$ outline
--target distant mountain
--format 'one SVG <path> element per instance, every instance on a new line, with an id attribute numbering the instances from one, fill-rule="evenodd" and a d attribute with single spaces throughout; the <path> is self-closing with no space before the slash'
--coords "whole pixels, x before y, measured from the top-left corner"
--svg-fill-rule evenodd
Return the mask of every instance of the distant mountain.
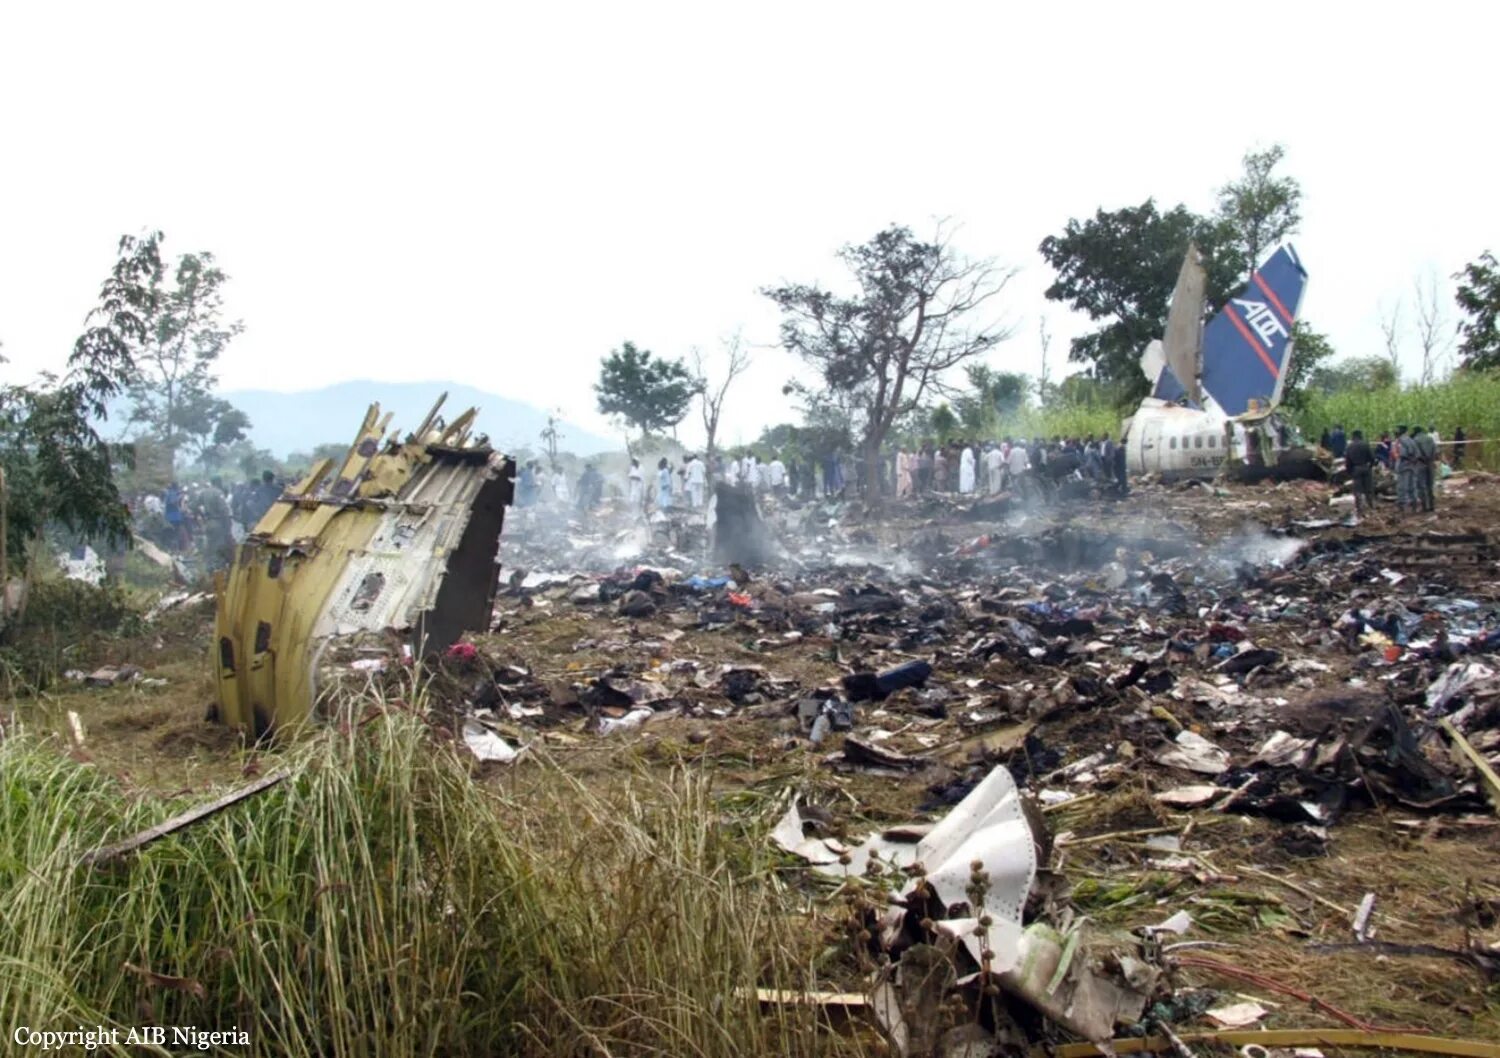
<path id="1" fill-rule="evenodd" d="M 480 409 L 474 432 L 487 434 L 495 448 L 511 452 L 525 445 L 534 452 L 542 450 L 540 434 L 547 424 L 547 412 L 532 405 L 460 383 L 444 382 L 394 383 L 351 380 L 315 390 L 287 393 L 258 390 L 225 391 L 220 395 L 245 412 L 252 422 L 251 441 L 282 458 L 295 451 L 306 452 L 321 443 L 351 441 L 370 403 L 379 402 L 382 412 L 394 412 L 390 427 L 404 432 L 414 429 L 443 392 L 449 395 L 442 412 L 448 420 L 472 406 Z M 600 436 L 574 424 L 561 421 L 559 450 L 583 456 L 622 449 L 621 441 Z"/>

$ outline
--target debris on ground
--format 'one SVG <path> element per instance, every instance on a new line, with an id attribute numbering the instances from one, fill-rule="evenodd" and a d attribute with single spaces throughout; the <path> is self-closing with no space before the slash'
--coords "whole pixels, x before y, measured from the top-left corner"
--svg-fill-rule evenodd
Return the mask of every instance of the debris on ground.
<path id="1" fill-rule="evenodd" d="M 610 499 L 590 514 L 523 507 L 507 515 L 493 617 L 436 658 L 431 692 L 479 762 L 564 752 L 576 767 L 635 745 L 645 757 L 719 768 L 729 789 L 783 797 L 768 827 L 792 883 L 807 887 L 810 920 L 850 910 L 849 971 L 830 983 L 862 1005 L 898 1054 L 965 1053 L 1085 1040 L 1286 1026 L 1297 1013 L 1369 1029 L 1400 1019 L 1327 1000 L 1298 961 L 1335 958 L 1312 943 L 1351 945 L 1366 974 L 1390 974 L 1388 944 L 1427 945 L 1423 958 L 1478 973 L 1500 954 L 1500 889 L 1493 880 L 1443 892 L 1448 912 L 1407 907 L 1396 881 L 1357 877 L 1352 891 L 1326 891 L 1322 882 L 1350 849 L 1384 843 L 1495 842 L 1500 752 L 1500 596 L 1488 534 L 1449 524 L 1325 518 L 1328 485 L 1288 483 L 1187 491 L 1147 485 L 1125 499 L 1058 500 L 1048 505 L 925 497 L 875 513 L 836 499 L 793 500 L 720 485 L 706 509 L 639 514 Z M 351 638 L 322 657 L 323 670 L 401 688 L 411 660 L 377 638 Z M 1463 936 L 1432 937 L 1467 900 Z"/>

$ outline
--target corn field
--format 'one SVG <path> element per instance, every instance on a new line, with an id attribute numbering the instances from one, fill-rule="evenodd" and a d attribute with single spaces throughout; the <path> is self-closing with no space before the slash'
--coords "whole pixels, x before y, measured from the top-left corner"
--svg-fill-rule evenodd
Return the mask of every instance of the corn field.
<path id="1" fill-rule="evenodd" d="M 1295 417 L 1306 439 L 1314 442 L 1325 429 L 1341 423 L 1347 431 L 1362 430 L 1371 440 L 1399 425 L 1436 427 L 1443 442 L 1451 441 L 1456 428 L 1462 426 L 1469 440 L 1463 465 L 1496 468 L 1500 465 L 1500 443 L 1482 443 L 1483 439 L 1500 438 L 1500 378 L 1484 375 L 1466 375 L 1429 387 L 1392 388 L 1369 391 L 1345 391 L 1325 397 L 1312 396 L 1303 411 Z M 1447 459 L 1452 450 L 1445 445 L 1443 452 Z"/>

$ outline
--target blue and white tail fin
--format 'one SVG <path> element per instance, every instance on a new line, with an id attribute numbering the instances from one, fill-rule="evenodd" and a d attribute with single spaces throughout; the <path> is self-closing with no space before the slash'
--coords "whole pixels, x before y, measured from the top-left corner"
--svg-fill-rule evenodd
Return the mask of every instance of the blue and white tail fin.
<path id="1" fill-rule="evenodd" d="M 1279 404 L 1292 356 L 1292 333 L 1308 277 L 1292 246 L 1282 246 L 1252 276 L 1250 283 L 1215 315 L 1203 333 L 1202 382 L 1204 391 L 1226 415 L 1234 417 L 1256 408 L 1264 409 Z"/>

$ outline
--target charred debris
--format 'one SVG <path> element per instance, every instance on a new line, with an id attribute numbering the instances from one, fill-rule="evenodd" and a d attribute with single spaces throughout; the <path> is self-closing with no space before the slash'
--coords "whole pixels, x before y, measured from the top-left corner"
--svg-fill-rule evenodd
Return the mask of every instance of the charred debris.
<path id="1" fill-rule="evenodd" d="M 511 767 L 536 750 L 643 737 L 712 762 L 714 746 L 733 747 L 737 778 L 796 759 L 769 839 L 813 892 L 848 905 L 850 952 L 862 968 L 857 1002 L 899 1054 L 979 1054 L 1072 1036 L 1096 1042 L 1189 1026 L 1245 1029 L 1263 1018 L 1235 996 L 1286 987 L 1205 951 L 1196 911 L 1164 907 L 1160 923 L 1128 932 L 1094 924 L 1067 873 L 1070 849 L 1119 847 L 1131 863 L 1188 878 L 1214 874 L 1193 837 L 1244 816 L 1275 824 L 1274 857 L 1284 864 L 1330 856 L 1345 821 L 1369 816 L 1417 832 L 1436 819 L 1461 821 L 1493 841 L 1500 804 L 1500 602 L 1488 532 L 1465 527 L 1353 522 L 1331 485 L 1301 481 L 1239 489 L 1145 487 L 1115 502 L 1061 495 L 1045 506 L 933 497 L 872 513 L 850 502 L 761 497 L 721 484 L 710 510 L 631 511 L 616 497 L 587 512 L 542 505 L 510 510 L 506 464 L 449 427 L 382 444 L 372 417 L 337 478 L 316 470 L 257 526 L 221 598 L 221 630 L 251 673 L 224 671 L 226 716 L 245 723 L 311 685 L 400 679 L 414 643 L 435 659 L 430 693 L 439 724 L 489 769 Z M 1079 834 L 1077 806 L 1123 794 L 1140 800 L 1143 816 L 1114 832 Z M 1500 972 L 1494 929 L 1461 948 L 1426 947 L 1482 976 Z M 1390 957 L 1386 912 L 1371 896 L 1348 941 Z M 897 823 L 847 790 L 901 790 L 911 819 Z M 1365 1033 L 1382 1027 L 1304 996 L 1328 1020 Z M 426 502 L 423 483 L 444 474 L 452 502 Z M 326 543 L 339 525 L 381 547 Z M 304 646 L 277 646 L 287 626 L 314 630 Z M 463 605 L 444 613 L 445 585 L 462 579 Z M 435 529 L 445 534 L 419 550 L 395 543 Z M 1183 984 L 1193 970 L 1218 978 L 1217 990 Z M 504 576 L 492 574 L 502 514 Z M 264 650 L 255 649 L 260 619 L 273 625 Z M 399 603 L 369 589 L 378 573 Z"/>

